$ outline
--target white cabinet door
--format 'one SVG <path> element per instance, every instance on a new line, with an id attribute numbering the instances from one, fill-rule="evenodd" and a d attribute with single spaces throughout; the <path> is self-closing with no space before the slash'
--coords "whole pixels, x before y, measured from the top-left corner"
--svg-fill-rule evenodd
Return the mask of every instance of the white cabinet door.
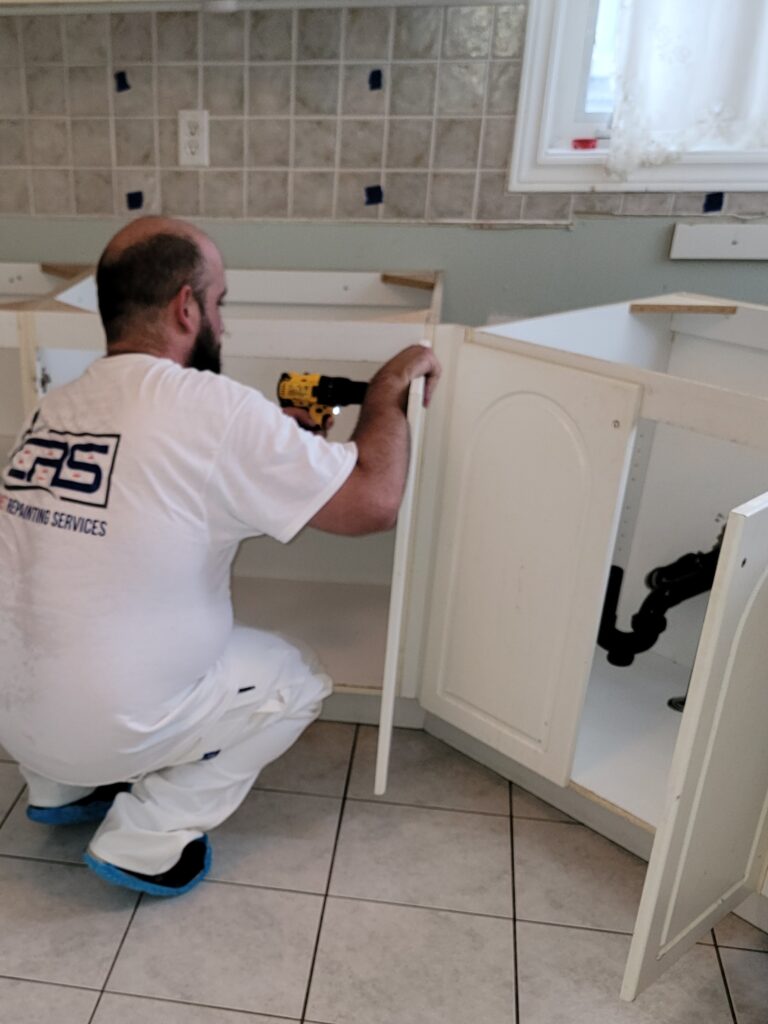
<path id="1" fill-rule="evenodd" d="M 768 493 L 731 511 L 699 646 L 671 770 L 665 817 L 656 835 L 621 995 L 630 1001 L 734 907 L 761 886 L 768 856 L 768 617 Z"/>
<path id="2" fill-rule="evenodd" d="M 561 785 L 567 784 L 582 704 L 589 676 L 640 397 L 638 387 L 470 341 L 462 345 L 453 379 L 440 513 L 435 576 L 432 584 L 422 700 L 426 709 L 497 750 Z"/>

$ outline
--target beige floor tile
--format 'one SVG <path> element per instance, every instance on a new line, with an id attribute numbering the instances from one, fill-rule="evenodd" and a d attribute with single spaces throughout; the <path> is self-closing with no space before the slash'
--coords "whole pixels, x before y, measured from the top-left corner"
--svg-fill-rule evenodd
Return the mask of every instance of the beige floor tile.
<path id="1" fill-rule="evenodd" d="M 768 934 L 735 915 L 731 914 L 719 924 L 714 929 L 718 944 L 723 947 L 729 947 L 764 952 L 768 952 Z M 768 1023 L 768 1014 L 765 1019 Z"/>
<path id="2" fill-rule="evenodd" d="M 512 914 L 509 822 L 507 818 L 459 812 L 368 803 L 355 801 L 346 803 L 333 871 L 330 892 L 336 895 L 373 899 L 411 905 L 507 916 Z"/>
<path id="3" fill-rule="evenodd" d="M 0 745 L 0 762 L 4 762 L 6 761 L 14 763 L 14 759 L 2 745 Z"/>
<path id="4" fill-rule="evenodd" d="M 315 896 L 207 882 L 178 900 L 142 900 L 107 985 L 110 992 L 154 997 L 295 1018 L 301 1014 L 323 899 Z"/>
<path id="5" fill-rule="evenodd" d="M 516 819 L 514 825 L 515 885 L 518 917 L 524 920 L 632 932 L 647 865 L 641 860 L 581 825 Z"/>
<path id="6" fill-rule="evenodd" d="M 508 784 L 506 780 L 454 750 L 441 741 L 419 730 L 395 729 L 393 736 L 388 785 L 382 801 L 500 814 L 509 814 Z M 373 783 L 378 731 L 370 727 L 362 727 L 358 739 L 350 782 L 349 796 L 374 801 Z"/>
<path id="7" fill-rule="evenodd" d="M 96 829 L 96 824 L 60 826 L 52 826 L 31 822 L 26 816 L 26 798 L 17 803 L 0 830 L 0 853 L 36 859 L 82 864 L 83 853 Z"/>
<path id="8" fill-rule="evenodd" d="M 39 863 L 3 858 L 0 862 L 0 974 L 33 980 L 88 987 L 99 987 L 104 984 L 137 900 L 137 895 L 103 884 L 83 867 Z"/>
<path id="9" fill-rule="evenodd" d="M 700 946 L 689 952 L 660 979 L 631 1003 L 621 1002 L 619 993 L 630 940 L 623 936 L 533 924 L 517 923 L 518 977 L 521 1024 L 697 1024 L 731 1024 L 731 1016 L 714 949 Z"/>
<path id="10" fill-rule="evenodd" d="M 512 808 L 514 817 L 554 821 L 573 821 L 570 817 L 557 809 L 517 786 L 513 786 Z"/>
<path id="11" fill-rule="evenodd" d="M 15 764 L 11 763 L 0 763 L 0 821 L 6 815 L 18 797 L 25 784 Z"/>
<path id="12" fill-rule="evenodd" d="M 99 992 L 4 978 L 0 978 L 0 1019 L 8 1024 L 39 1024 L 50 1021 L 59 1024 L 89 1024 Z"/>
<path id="13" fill-rule="evenodd" d="M 283 1017 L 278 1018 L 180 1003 L 175 1003 L 137 997 L 105 994 L 100 1002 L 92 1024 L 291 1024 L 290 1019 Z"/>
<path id="14" fill-rule="evenodd" d="M 342 796 L 344 791 L 355 729 L 354 725 L 331 722 L 314 722 L 302 735 L 295 745 L 262 772 L 257 783 L 257 788 L 262 788 L 330 796 Z"/>
<path id="15" fill-rule="evenodd" d="M 286 793 L 253 791 L 232 818 L 211 834 L 214 851 L 211 879 L 322 893 L 326 891 L 341 805 L 341 799 Z"/>
<path id="16" fill-rule="evenodd" d="M 413 908 L 330 899 L 326 908 L 308 1006 L 307 1020 L 345 1024 L 510 1024 L 514 1019 L 513 927 L 511 921 Z"/>
<path id="17" fill-rule="evenodd" d="M 720 951 L 725 972 L 736 1013 L 738 1024 L 766 1024 L 768 1020 L 768 954 L 761 952 L 753 952 L 725 948 Z"/>

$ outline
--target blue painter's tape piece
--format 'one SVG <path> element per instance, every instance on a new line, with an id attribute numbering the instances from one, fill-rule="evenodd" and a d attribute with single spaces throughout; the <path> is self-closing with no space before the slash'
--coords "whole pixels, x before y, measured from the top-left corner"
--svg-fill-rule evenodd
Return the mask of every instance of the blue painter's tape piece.
<path id="1" fill-rule="evenodd" d="M 705 195 L 703 207 L 703 212 L 718 212 L 722 210 L 724 202 L 724 193 L 720 192 L 713 192 Z"/>
<path id="2" fill-rule="evenodd" d="M 369 89 L 373 91 L 380 90 L 383 88 L 383 72 L 379 69 L 375 69 L 370 72 L 368 82 L 369 80 Z"/>
<path id="3" fill-rule="evenodd" d="M 365 205 L 377 205 L 383 203 L 383 189 L 378 185 L 365 187 Z"/>
<path id="4" fill-rule="evenodd" d="M 126 194 L 127 205 L 129 210 L 137 210 L 143 208 L 144 197 L 142 191 L 134 191 Z"/>
<path id="5" fill-rule="evenodd" d="M 129 90 L 131 87 L 125 71 L 119 71 L 114 74 L 116 89 L 117 92 L 123 92 Z"/>

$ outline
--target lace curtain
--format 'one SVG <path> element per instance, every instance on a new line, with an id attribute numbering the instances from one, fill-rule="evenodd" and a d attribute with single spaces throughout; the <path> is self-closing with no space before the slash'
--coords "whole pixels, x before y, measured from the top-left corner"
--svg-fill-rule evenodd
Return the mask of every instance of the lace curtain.
<path id="1" fill-rule="evenodd" d="M 621 0 L 617 36 L 620 73 L 609 148 L 608 171 L 621 179 L 640 166 L 669 163 L 698 150 L 727 150 L 731 159 L 734 153 L 768 148 L 768 0 Z"/>

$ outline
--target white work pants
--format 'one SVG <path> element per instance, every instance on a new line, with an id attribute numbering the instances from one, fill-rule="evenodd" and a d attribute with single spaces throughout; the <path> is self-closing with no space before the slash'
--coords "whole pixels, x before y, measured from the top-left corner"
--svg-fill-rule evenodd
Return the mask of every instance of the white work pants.
<path id="1" fill-rule="evenodd" d="M 288 749 L 320 712 L 322 699 L 331 692 L 331 681 L 308 655 L 275 635 L 236 626 L 224 658 L 227 672 L 233 672 L 238 691 L 229 710 L 166 765 L 135 780 L 131 792 L 120 793 L 89 845 L 90 852 L 100 859 L 129 870 L 155 876 L 176 864 L 185 846 L 229 817 L 245 798 L 262 769 Z M 29 804 L 40 806 L 58 806 L 78 800 L 92 791 L 87 787 L 69 786 L 48 780 L 20 766 L 29 786 Z"/>

